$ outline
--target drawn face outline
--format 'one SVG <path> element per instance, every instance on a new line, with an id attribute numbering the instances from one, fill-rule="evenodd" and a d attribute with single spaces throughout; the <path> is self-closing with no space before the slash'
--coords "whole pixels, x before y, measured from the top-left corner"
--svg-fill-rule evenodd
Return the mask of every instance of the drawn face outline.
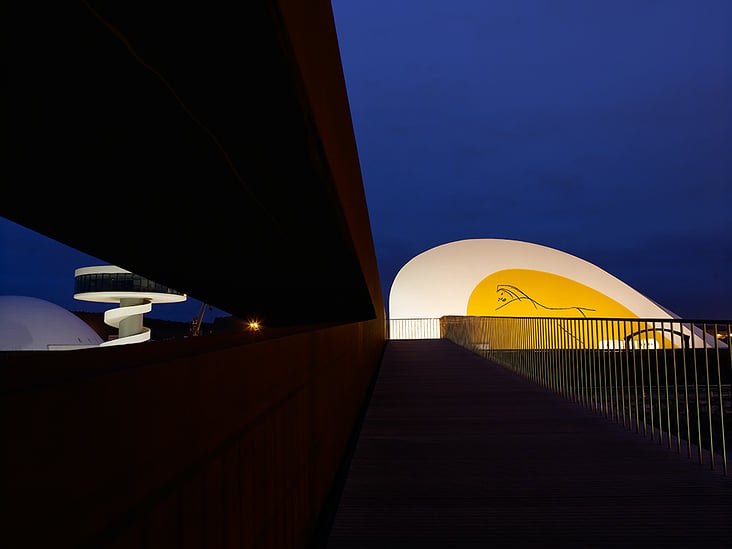
<path id="1" fill-rule="evenodd" d="M 593 311 L 596 309 L 578 306 L 556 307 L 547 306 L 540 303 L 529 296 L 518 287 L 508 284 L 498 284 L 496 288 L 498 302 L 502 304 L 495 308 L 498 310 L 516 301 L 528 300 L 533 305 L 534 309 L 542 308 L 548 310 L 576 310 L 581 316 L 585 317 L 585 311 Z M 510 296 L 510 300 L 505 297 L 506 295 Z"/>
<path id="2" fill-rule="evenodd" d="M 506 306 L 515 301 L 528 300 L 536 307 L 536 302 L 528 296 L 521 290 L 514 286 L 506 284 L 498 284 L 496 290 L 498 294 L 498 302 L 502 304 L 497 307 L 496 310 Z"/>

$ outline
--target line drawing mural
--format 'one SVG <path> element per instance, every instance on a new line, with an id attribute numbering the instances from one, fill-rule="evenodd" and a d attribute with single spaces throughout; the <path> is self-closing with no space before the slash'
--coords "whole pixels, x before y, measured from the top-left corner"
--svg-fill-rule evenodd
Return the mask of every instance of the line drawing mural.
<path id="1" fill-rule="evenodd" d="M 542 304 L 529 296 L 522 290 L 515 286 L 507 284 L 498 284 L 496 291 L 498 295 L 498 301 L 502 303 L 494 310 L 499 310 L 513 303 L 527 300 L 533 305 L 535 309 L 542 308 L 546 310 L 556 311 L 563 310 L 575 310 L 585 318 L 585 311 L 595 311 L 595 309 L 586 307 L 575 306 L 561 307 L 550 307 Z"/>

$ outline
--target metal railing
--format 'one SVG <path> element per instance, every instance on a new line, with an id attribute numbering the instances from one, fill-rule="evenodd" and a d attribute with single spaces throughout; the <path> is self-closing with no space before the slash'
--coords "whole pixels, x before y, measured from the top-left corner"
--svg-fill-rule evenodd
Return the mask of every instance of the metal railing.
<path id="1" fill-rule="evenodd" d="M 438 339 L 441 337 L 440 332 L 440 318 L 398 318 L 389 320 L 389 339 Z"/>
<path id="2" fill-rule="evenodd" d="M 442 336 L 630 429 L 675 449 L 702 463 L 704 453 L 708 453 L 710 466 L 713 470 L 721 462 L 723 473 L 727 477 L 727 443 L 732 425 L 732 357 L 730 353 L 730 322 L 669 319 L 442 317 L 441 322 Z"/>

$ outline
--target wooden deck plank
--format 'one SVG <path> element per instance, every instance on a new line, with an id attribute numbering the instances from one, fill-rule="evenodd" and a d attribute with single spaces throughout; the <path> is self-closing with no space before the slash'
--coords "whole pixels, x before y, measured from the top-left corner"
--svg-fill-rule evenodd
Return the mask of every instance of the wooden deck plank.
<path id="1" fill-rule="evenodd" d="M 524 547 L 681 546 L 729 547 L 732 543 L 732 480 L 647 439 L 605 419 L 447 341 L 389 341 L 328 541 L 328 549 L 408 547 Z"/>

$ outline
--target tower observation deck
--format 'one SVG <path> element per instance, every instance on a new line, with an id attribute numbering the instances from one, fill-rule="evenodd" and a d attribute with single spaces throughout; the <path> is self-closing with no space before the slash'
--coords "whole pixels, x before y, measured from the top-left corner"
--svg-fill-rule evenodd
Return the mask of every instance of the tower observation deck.
<path id="1" fill-rule="evenodd" d="M 185 301 L 187 296 L 167 287 L 113 265 L 83 267 L 75 270 L 74 298 L 78 300 L 109 303 L 119 303 L 119 307 L 105 311 L 104 322 L 108 325 L 119 329 L 119 338 L 101 344 L 102 346 L 119 345 L 144 342 L 150 340 L 150 329 L 143 326 L 143 315 L 151 311 L 153 303 L 172 303 Z"/>

